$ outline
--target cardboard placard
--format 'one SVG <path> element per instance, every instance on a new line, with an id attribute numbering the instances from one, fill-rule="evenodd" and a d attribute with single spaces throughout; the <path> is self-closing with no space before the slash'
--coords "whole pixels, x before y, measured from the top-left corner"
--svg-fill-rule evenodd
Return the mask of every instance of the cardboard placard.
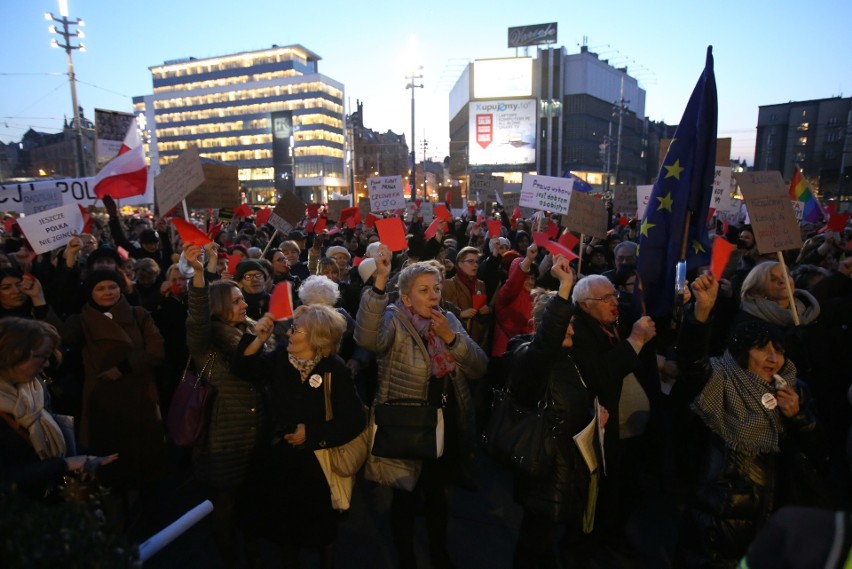
<path id="1" fill-rule="evenodd" d="M 470 195 L 477 199 L 483 203 L 489 203 L 493 202 L 502 203 L 503 188 L 504 178 L 490 175 L 476 175 L 470 179 Z"/>
<path id="2" fill-rule="evenodd" d="M 715 169 L 713 187 L 713 192 L 710 204 L 710 208 L 715 210 L 717 213 L 729 215 L 738 213 L 741 205 L 741 201 L 731 197 L 732 183 L 732 169 L 729 167 L 717 166 Z"/>
<path id="3" fill-rule="evenodd" d="M 306 204 L 298 196 L 293 193 L 288 191 L 284 191 L 278 203 L 273 210 L 273 218 L 277 216 L 292 226 L 296 226 L 304 218 L 305 214 Z"/>
<path id="4" fill-rule="evenodd" d="M 802 243 L 798 223 L 789 199 L 788 188 L 778 171 L 762 171 L 760 172 L 736 172 L 734 176 L 746 203 L 750 220 L 753 227 L 759 253 L 764 254 L 793 249 L 801 249 Z"/>
<path id="5" fill-rule="evenodd" d="M 637 196 L 637 219 L 643 219 L 653 190 L 653 185 L 642 185 L 636 186 Z"/>
<path id="6" fill-rule="evenodd" d="M 461 188 L 460 186 L 451 186 L 446 190 L 445 194 L 445 198 L 449 197 L 448 201 L 451 209 L 458 209 L 463 208 L 467 205 L 463 202 Z"/>
<path id="7" fill-rule="evenodd" d="M 503 206 L 505 211 L 511 216 L 512 212 L 514 212 L 516 208 L 520 207 L 520 193 L 503 193 Z M 521 217 L 529 219 L 536 210 L 525 207 L 520 208 Z"/>
<path id="8" fill-rule="evenodd" d="M 402 221 L 399 217 L 392 217 L 390 218 L 380 219 L 376 220 L 376 226 L 381 242 L 389 247 L 392 252 L 404 251 L 409 247 L 405 235 L 405 230 Z"/>
<path id="9" fill-rule="evenodd" d="M 22 192 L 21 198 L 23 213 L 28 216 L 60 207 L 63 205 L 62 191 L 57 188 L 51 188 L 27 192 Z"/>
<path id="10" fill-rule="evenodd" d="M 405 208 L 405 204 L 403 180 L 401 176 L 385 176 L 383 177 L 373 177 L 367 179 L 368 189 L 368 194 L 370 202 L 370 211 L 375 212 L 392 211 Z"/>
<path id="11" fill-rule="evenodd" d="M 623 213 L 630 217 L 634 216 L 638 208 L 637 197 L 637 190 L 636 186 L 628 185 L 618 185 L 614 187 L 613 202 L 613 210 L 617 213 Z"/>
<path id="12" fill-rule="evenodd" d="M 342 200 L 329 200 L 327 203 L 327 216 L 329 220 L 337 222 L 340 218 L 342 211 L 350 207 L 350 203 L 348 199 L 344 199 Z"/>
<path id="13" fill-rule="evenodd" d="M 519 205 L 532 208 L 536 210 L 547 211 L 563 214 L 569 212 L 569 203 L 571 199 L 574 180 L 570 178 L 562 178 L 524 174 L 523 177 Z"/>
<path id="14" fill-rule="evenodd" d="M 291 231 L 292 231 L 294 226 L 290 223 L 273 212 L 268 219 L 268 223 L 281 234 L 285 236 Z"/>
<path id="15" fill-rule="evenodd" d="M 369 199 L 365 198 L 361 198 L 358 202 L 358 206 L 361 216 L 361 218 L 366 220 L 367 217 L 371 212 Z"/>
<path id="16" fill-rule="evenodd" d="M 155 178 L 155 191 L 158 208 L 162 215 L 171 210 L 205 181 L 205 174 L 202 167 L 198 148 L 190 145 L 176 160 L 164 168 Z M 212 207 L 223 207 L 230 204 L 220 204 Z"/>
<path id="17" fill-rule="evenodd" d="M 581 192 L 573 192 L 567 214 L 562 217 L 562 225 L 575 232 L 603 239 L 607 237 L 607 215 L 606 206 L 603 200 L 597 198 L 590 194 Z"/>
<path id="18" fill-rule="evenodd" d="M 34 253 L 39 254 L 45 253 L 67 244 L 73 236 L 81 231 L 83 226 L 83 216 L 76 202 L 17 219 L 18 225 L 28 241 Z"/>

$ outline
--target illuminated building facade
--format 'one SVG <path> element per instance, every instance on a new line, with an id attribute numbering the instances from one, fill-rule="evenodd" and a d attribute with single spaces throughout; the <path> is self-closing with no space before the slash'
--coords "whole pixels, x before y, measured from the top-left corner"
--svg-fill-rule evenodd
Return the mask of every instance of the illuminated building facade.
<path id="1" fill-rule="evenodd" d="M 294 191 L 307 202 L 325 202 L 332 193 L 348 194 L 348 177 L 344 162 L 344 85 L 318 73 L 319 56 L 299 44 L 204 59 L 186 58 L 151 67 L 154 94 L 134 97 L 135 112 L 143 115 L 149 138 L 149 157 L 152 167 L 163 167 L 175 160 L 190 145 L 197 145 L 202 157 L 237 166 L 246 201 L 253 204 L 276 203 L 282 191 Z"/>

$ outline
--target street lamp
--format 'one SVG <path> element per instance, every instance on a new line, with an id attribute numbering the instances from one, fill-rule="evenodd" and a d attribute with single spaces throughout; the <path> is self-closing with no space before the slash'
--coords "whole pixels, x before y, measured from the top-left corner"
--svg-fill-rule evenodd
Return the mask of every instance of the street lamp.
<path id="1" fill-rule="evenodd" d="M 64 49 L 67 55 L 68 74 L 71 91 L 75 129 L 77 164 L 77 177 L 86 177 L 86 167 L 83 153 L 82 128 L 76 90 L 76 78 L 71 54 L 75 50 L 85 51 L 85 45 L 80 42 L 76 45 L 72 44 L 72 38 L 82 39 L 86 35 L 80 30 L 73 30 L 73 26 L 81 27 L 86 24 L 79 18 L 73 21 L 68 20 L 68 11 L 67 0 L 59 0 L 60 17 L 56 17 L 52 12 L 45 13 L 44 16 L 46 20 L 61 24 L 61 28 L 51 24 L 48 29 L 50 33 L 58 35 L 63 38 L 63 43 L 53 37 L 50 43 L 52 47 Z"/>
<path id="2" fill-rule="evenodd" d="M 414 140 L 415 124 L 415 100 L 414 93 L 415 88 L 423 88 L 424 84 L 416 84 L 415 81 L 422 78 L 423 74 L 414 74 L 418 71 L 423 69 L 421 65 L 416 71 L 412 71 L 411 75 L 406 77 L 409 81 L 405 89 L 411 89 L 411 136 L 410 159 L 411 164 L 410 181 L 411 201 L 416 201 L 416 196 L 415 175 L 416 171 L 415 164 L 415 151 L 416 149 Z"/>

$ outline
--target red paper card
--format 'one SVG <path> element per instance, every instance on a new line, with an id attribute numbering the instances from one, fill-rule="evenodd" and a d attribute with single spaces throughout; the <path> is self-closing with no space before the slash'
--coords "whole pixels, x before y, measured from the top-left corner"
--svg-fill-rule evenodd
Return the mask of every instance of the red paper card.
<path id="1" fill-rule="evenodd" d="M 559 226 L 555 223 L 550 222 L 548 226 L 546 233 L 550 239 L 556 239 L 559 234 Z"/>
<path id="2" fill-rule="evenodd" d="M 181 218 L 172 218 L 171 221 L 177 230 L 181 238 L 184 243 L 202 246 L 212 241 L 207 235 L 202 232 L 194 225 Z"/>
<path id="3" fill-rule="evenodd" d="M 502 223 L 498 220 L 488 220 L 487 222 L 488 234 L 490 238 L 499 237 L 501 234 Z"/>
<path id="4" fill-rule="evenodd" d="M 380 219 L 376 220 L 376 226 L 381 242 L 389 247 L 392 252 L 404 251 L 409 247 L 405 235 L 405 230 L 401 220 L 397 216 L 392 218 Z"/>
<path id="5" fill-rule="evenodd" d="M 234 276 L 236 275 L 237 271 L 237 266 L 243 258 L 242 254 L 227 254 L 228 263 L 227 272 Z"/>
<path id="6" fill-rule="evenodd" d="M 440 217 L 435 217 L 427 229 L 425 230 L 424 235 L 425 239 L 428 240 L 432 238 L 436 235 L 438 229 L 443 221 Z"/>
<path id="7" fill-rule="evenodd" d="M 579 257 L 572 251 L 563 245 L 557 242 L 552 241 L 548 241 L 544 246 L 554 257 L 561 254 L 570 261 Z"/>
<path id="8" fill-rule="evenodd" d="M 348 228 L 353 229 L 357 226 L 357 224 L 361 222 L 360 212 L 358 212 L 357 215 L 347 218 L 345 223 Z"/>
<path id="9" fill-rule="evenodd" d="M 850 216 L 849 214 L 840 214 L 834 213 L 830 215 L 829 220 L 827 224 L 828 230 L 836 232 L 843 232 L 847 222 Z"/>
<path id="10" fill-rule="evenodd" d="M 8 234 L 12 232 L 14 225 L 16 222 L 14 218 L 7 218 L 4 222 L 4 232 Z"/>
<path id="11" fill-rule="evenodd" d="M 710 269 L 714 277 L 718 280 L 721 278 L 724 269 L 735 247 L 735 246 L 722 237 L 716 236 L 713 241 L 711 262 Z"/>
<path id="12" fill-rule="evenodd" d="M 570 250 L 572 250 L 579 243 L 579 239 L 569 231 L 564 232 L 559 238 L 558 243 Z"/>
<path id="13" fill-rule="evenodd" d="M 305 226 L 305 232 L 309 234 L 314 232 L 314 222 L 310 221 L 308 221 Z"/>
<path id="14" fill-rule="evenodd" d="M 284 280 L 274 287 L 269 303 L 269 312 L 272 314 L 275 321 L 279 321 L 289 319 L 293 317 L 291 285 L 290 281 Z"/>
<path id="15" fill-rule="evenodd" d="M 256 225 L 261 226 L 267 223 L 273 211 L 271 208 L 263 208 L 258 211 L 256 215 Z"/>
<path id="16" fill-rule="evenodd" d="M 314 233 L 318 234 L 322 232 L 326 227 L 327 223 L 327 219 L 323 217 L 319 217 L 313 227 Z"/>
<path id="17" fill-rule="evenodd" d="M 452 215 L 451 213 L 444 204 L 436 204 L 433 209 L 433 213 L 435 217 L 440 218 L 448 222 L 452 222 Z"/>
<path id="18" fill-rule="evenodd" d="M 372 213 L 368 213 L 364 221 L 364 223 L 366 226 L 371 228 L 375 226 L 375 222 L 376 222 L 378 218 L 374 215 Z"/>
<path id="19" fill-rule="evenodd" d="M 547 233 L 543 232 L 534 232 L 532 236 L 534 244 L 540 247 L 544 247 L 550 241 Z"/>
<path id="20" fill-rule="evenodd" d="M 356 215 L 360 215 L 360 211 L 358 207 L 352 207 L 348 208 L 344 208 L 340 213 L 340 217 L 339 219 L 340 225 L 349 218 Z"/>
<path id="21" fill-rule="evenodd" d="M 240 217 L 244 218 L 249 216 L 253 213 L 251 207 L 247 204 L 242 204 L 234 210 L 234 216 L 238 218 Z"/>
<path id="22" fill-rule="evenodd" d="M 619 218 L 618 222 L 621 227 L 626 227 L 629 223 L 629 219 L 625 216 L 623 216 Z"/>
<path id="23" fill-rule="evenodd" d="M 129 258 L 129 253 L 123 247 L 119 246 L 116 249 L 122 261 L 127 261 Z"/>
<path id="24" fill-rule="evenodd" d="M 512 219 L 517 219 L 522 217 L 520 207 L 516 207 L 513 211 L 513 212 L 511 216 Z"/>
<path id="25" fill-rule="evenodd" d="M 469 205 L 467 209 L 468 209 L 468 211 L 471 216 L 475 214 L 475 206 L 471 205 Z"/>
<path id="26" fill-rule="evenodd" d="M 476 223 L 477 226 L 481 225 L 483 220 L 482 214 L 478 214 L 477 216 Z"/>
<path id="27" fill-rule="evenodd" d="M 353 267 L 357 268 L 361 263 L 364 259 L 363 258 L 359 256 L 355 256 L 352 263 Z"/>
<path id="28" fill-rule="evenodd" d="M 213 241 L 221 231 L 224 225 L 222 221 L 211 226 L 207 233 L 209 238 Z"/>
<path id="29" fill-rule="evenodd" d="M 313 219 L 317 217 L 319 208 L 319 204 L 312 203 L 307 205 L 307 217 Z"/>
<path id="30" fill-rule="evenodd" d="M 485 305 L 487 298 L 485 294 L 472 294 L 472 307 L 477 311 Z"/>

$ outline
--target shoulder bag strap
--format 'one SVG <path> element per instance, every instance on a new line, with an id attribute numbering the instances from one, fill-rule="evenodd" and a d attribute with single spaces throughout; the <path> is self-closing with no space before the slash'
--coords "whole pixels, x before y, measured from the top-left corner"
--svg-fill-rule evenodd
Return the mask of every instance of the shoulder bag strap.
<path id="1" fill-rule="evenodd" d="M 333 419 L 333 414 L 331 398 L 331 379 L 332 377 L 331 372 L 327 372 L 324 374 L 323 389 L 324 393 L 325 409 L 325 420 L 329 421 Z"/>

